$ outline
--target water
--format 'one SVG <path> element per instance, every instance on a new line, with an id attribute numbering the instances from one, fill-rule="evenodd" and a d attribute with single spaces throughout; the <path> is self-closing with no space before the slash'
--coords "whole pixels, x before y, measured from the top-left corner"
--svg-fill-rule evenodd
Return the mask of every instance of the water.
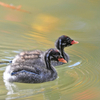
<path id="1" fill-rule="evenodd" d="M 79 41 L 79 44 L 69 47 L 65 48 L 65 51 L 69 54 L 70 58 L 70 59 L 69 63 L 61 66 L 57 66 L 56 69 L 58 73 L 58 77 L 56 80 L 39 84 L 33 84 L 17 83 L 9 84 L 8 82 L 4 82 L 3 79 L 3 73 L 7 65 L 8 64 L 4 64 L 0 65 L 0 100 L 20 100 L 57 100 L 100 100 L 100 65 L 99 63 L 100 55 L 99 51 L 100 47 L 100 38 L 99 40 L 100 34 L 100 28 L 99 30 L 100 24 L 100 5 L 99 7 L 100 1 L 98 0 L 75 0 L 77 1 L 71 0 L 55 0 L 57 1 L 51 0 L 50 1 L 38 0 L 35 1 L 31 0 L 29 3 L 27 0 L 21 1 L 16 1 L 8 0 L 10 1 L 2 0 L 5 3 L 12 4 L 16 6 L 18 5 L 22 5 L 21 9 L 29 11 L 30 13 L 22 12 L 17 10 L 13 10 L 13 9 L 0 6 L 0 11 L 2 12 L 0 15 L 0 61 L 9 61 L 13 59 L 15 55 L 16 55 L 22 51 L 26 50 L 30 50 L 39 49 L 44 51 L 50 48 L 53 48 L 56 40 L 59 36 L 63 35 L 67 35 L 74 39 L 74 40 Z"/>

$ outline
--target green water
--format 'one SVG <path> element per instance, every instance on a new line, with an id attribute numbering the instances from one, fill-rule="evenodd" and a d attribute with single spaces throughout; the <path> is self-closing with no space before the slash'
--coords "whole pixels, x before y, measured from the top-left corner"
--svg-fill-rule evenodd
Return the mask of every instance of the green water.
<path id="1" fill-rule="evenodd" d="M 5 0 L 1 0 L 0 2 L 2 2 L 15 5 L 15 6 L 22 5 L 22 9 L 28 11 L 32 13 L 28 13 L 4 7 L 0 5 L 0 57 L 0 61 L 8 61 L 12 60 L 15 56 L 16 55 L 22 51 L 26 50 L 30 50 L 39 49 L 44 51 L 50 48 L 53 48 L 56 40 L 59 36 L 64 35 L 70 36 L 73 40 L 79 41 L 79 44 L 75 45 L 65 48 L 65 51 L 69 54 L 70 58 L 70 62 L 66 64 L 61 66 L 57 66 L 56 69 L 58 73 L 58 77 L 56 80 L 39 84 L 35 84 L 15 83 L 11 84 L 3 82 L 3 73 L 7 65 L 8 64 L 1 64 L 0 67 L 0 100 L 56 100 L 100 100 L 100 62 L 99 64 L 100 54 L 100 1 L 98 0 L 52 0 L 48 1 L 44 0 L 33 0 L 27 1 L 29 0 L 20 1 L 8 0 L 10 1 Z"/>

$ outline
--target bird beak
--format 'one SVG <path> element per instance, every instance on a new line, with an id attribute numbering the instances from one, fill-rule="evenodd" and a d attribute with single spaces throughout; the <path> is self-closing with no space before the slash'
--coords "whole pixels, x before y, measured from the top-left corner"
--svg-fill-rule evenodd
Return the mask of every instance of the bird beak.
<path id="1" fill-rule="evenodd" d="M 67 61 L 66 60 L 62 58 L 58 58 L 59 63 L 60 62 L 67 63 Z"/>
<path id="2" fill-rule="evenodd" d="M 70 43 L 73 44 L 78 44 L 79 42 L 74 40 Z"/>

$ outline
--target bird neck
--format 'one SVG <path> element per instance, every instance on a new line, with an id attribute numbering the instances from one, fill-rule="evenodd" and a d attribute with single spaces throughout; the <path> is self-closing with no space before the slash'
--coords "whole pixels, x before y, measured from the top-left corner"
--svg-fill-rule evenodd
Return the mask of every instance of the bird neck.
<path id="1" fill-rule="evenodd" d="M 65 57 L 64 46 L 61 45 L 61 39 L 59 39 L 56 43 L 55 45 L 57 49 L 61 52 L 61 54 L 65 60 Z"/>
<path id="2" fill-rule="evenodd" d="M 60 50 L 62 56 L 65 60 L 65 55 L 64 48 Z"/>
<path id="3" fill-rule="evenodd" d="M 45 56 L 44 60 L 45 58 L 45 62 L 47 69 L 52 70 L 51 62 L 49 56 L 48 52 L 47 54 L 46 52 Z"/>
<path id="4" fill-rule="evenodd" d="M 49 75 L 50 79 L 49 77 L 48 80 L 51 80 L 52 77 L 52 81 L 53 80 L 57 78 L 57 73 L 55 68 L 51 65 L 51 61 L 46 57 L 45 58 L 45 62 L 47 69 L 52 73 L 50 74 Z"/>

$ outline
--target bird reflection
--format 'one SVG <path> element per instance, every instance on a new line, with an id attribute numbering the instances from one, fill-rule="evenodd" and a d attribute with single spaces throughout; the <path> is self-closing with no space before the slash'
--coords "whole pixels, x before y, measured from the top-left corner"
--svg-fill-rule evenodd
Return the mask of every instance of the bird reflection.
<path id="1" fill-rule="evenodd" d="M 13 83 L 7 82 L 9 81 L 4 80 L 4 81 L 6 88 L 8 91 L 7 95 L 14 94 L 14 90 L 18 90 L 17 86 Z"/>
<path id="2" fill-rule="evenodd" d="M 48 99 L 48 100 L 53 98 L 54 94 L 55 94 L 57 99 L 60 99 L 60 94 L 58 86 L 58 82 L 57 82 L 52 85 L 55 85 L 50 87 L 48 84 L 50 83 L 46 84 L 45 83 L 43 84 L 37 84 L 39 85 L 35 84 L 20 84 L 20 86 L 16 85 L 18 84 L 11 83 L 7 81 L 4 80 L 4 81 L 6 88 L 8 91 L 7 95 L 6 100 L 20 98 L 27 98 L 27 97 L 31 99 L 33 98 L 37 100 Z M 24 85 L 24 90 L 23 88 Z M 49 94 L 47 93 L 50 92 Z"/>

